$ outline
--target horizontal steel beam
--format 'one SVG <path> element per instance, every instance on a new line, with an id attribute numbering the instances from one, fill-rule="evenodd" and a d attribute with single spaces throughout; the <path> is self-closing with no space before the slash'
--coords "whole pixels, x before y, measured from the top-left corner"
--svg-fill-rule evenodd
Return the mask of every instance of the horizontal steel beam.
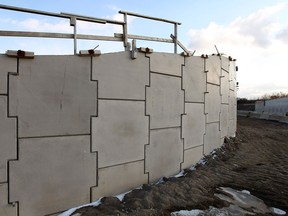
<path id="1" fill-rule="evenodd" d="M 122 38 L 120 38 L 109 36 L 92 35 L 77 34 L 77 39 L 90 40 L 99 40 L 108 41 L 123 42 Z"/>
<path id="2" fill-rule="evenodd" d="M 74 16 L 75 17 L 79 20 L 90 21 L 94 20 L 98 20 L 98 21 L 112 24 L 123 25 L 124 23 L 124 22 L 113 20 L 98 18 L 89 16 L 85 16 L 71 13 L 61 12 L 62 15 Z"/>
<path id="3" fill-rule="evenodd" d="M 156 17 L 149 16 L 135 13 L 124 11 L 120 10 L 119 13 L 124 14 L 130 15 L 132 16 L 144 18 L 154 20 L 165 22 L 170 23 L 181 25 L 181 23 L 174 21 L 160 18 Z"/>
<path id="4" fill-rule="evenodd" d="M 64 33 L 58 33 L 40 32 L 36 32 L 16 31 L 0 31 L 0 36 L 4 36 L 23 37 L 34 37 L 53 38 L 72 39 L 74 39 L 74 34 Z M 94 40 L 116 41 L 123 41 L 122 38 L 120 38 L 108 36 L 93 35 L 77 34 L 77 39 Z"/>
<path id="5" fill-rule="evenodd" d="M 37 10 L 30 9 L 17 7 L 4 5 L 0 4 L 0 8 L 3 9 L 16 11 L 21 12 L 31 13 L 34 14 L 50 16 L 64 18 L 70 18 L 70 16 L 60 14 L 56 13 L 49 12 Z"/>
<path id="6" fill-rule="evenodd" d="M 136 39 L 141 40 L 154 41 L 159 42 L 172 43 L 175 42 L 171 39 L 162 38 L 156 37 L 145 36 L 135 35 L 129 34 L 126 36 L 130 39 Z M 120 38 L 123 38 L 123 34 L 117 33 L 116 34 L 115 32 L 114 37 Z"/>
<path id="7" fill-rule="evenodd" d="M 117 21 L 113 22 L 112 20 L 108 20 L 97 18 L 84 16 L 80 15 L 64 13 L 55 13 L 37 10 L 30 9 L 17 7 L 4 5 L 0 5 L 0 8 L 3 9 L 21 12 L 30 13 L 40 15 L 50 16 L 55 17 L 62 18 L 71 19 L 71 17 L 75 17 L 78 20 L 86 21 L 90 22 L 94 22 L 102 24 L 111 23 L 116 24 L 120 24 L 122 25 L 123 23 Z"/>

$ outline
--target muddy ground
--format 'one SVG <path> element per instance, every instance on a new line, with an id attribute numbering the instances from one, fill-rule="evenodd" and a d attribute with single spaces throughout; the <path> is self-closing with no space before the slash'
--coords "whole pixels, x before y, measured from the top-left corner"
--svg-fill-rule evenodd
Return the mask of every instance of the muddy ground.
<path id="1" fill-rule="evenodd" d="M 103 198 L 101 206 L 81 208 L 77 212 L 82 216 L 103 215 L 163 216 L 170 215 L 171 212 L 179 210 L 201 209 L 205 210 L 212 206 L 219 208 L 225 207 L 226 203 L 217 198 L 214 194 L 217 188 L 222 186 L 237 189 L 250 191 L 254 195 L 261 199 L 269 206 L 279 208 L 288 212 L 288 124 L 284 124 L 275 122 L 242 117 L 238 117 L 238 130 L 236 139 L 227 139 L 225 145 L 220 149 L 215 150 L 217 157 L 207 156 L 207 161 L 205 165 L 197 165 L 195 171 L 187 170 L 185 177 L 177 178 L 166 178 L 164 183 L 156 185 L 143 185 L 142 189 L 137 189 L 126 195 L 122 203 L 117 198 L 111 197 Z"/>

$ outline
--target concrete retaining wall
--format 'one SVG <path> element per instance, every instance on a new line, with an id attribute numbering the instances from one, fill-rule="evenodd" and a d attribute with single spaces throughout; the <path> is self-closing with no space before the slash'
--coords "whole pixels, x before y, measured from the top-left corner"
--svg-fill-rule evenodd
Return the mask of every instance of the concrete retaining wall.
<path id="1" fill-rule="evenodd" d="M 256 101 L 255 106 L 255 112 L 246 111 L 238 110 L 238 115 L 242 116 L 246 116 L 248 117 L 264 119 L 269 120 L 280 121 L 278 122 L 288 123 L 288 98 L 287 97 L 283 98 L 275 99 L 263 101 Z"/>
<path id="2" fill-rule="evenodd" d="M 259 105 L 256 107 L 255 111 L 261 113 L 265 113 L 270 115 L 281 116 L 288 116 L 288 97 L 284 97 L 286 98 L 281 98 L 268 100 L 264 101 L 258 101 L 255 103 Z"/>
<path id="3" fill-rule="evenodd" d="M 57 213 L 72 207 L 87 203 L 102 197 L 121 193 L 145 183 L 151 183 L 163 176 L 173 175 L 197 162 L 203 155 L 220 146 L 226 136 L 234 136 L 236 129 L 236 83 L 235 62 L 223 57 L 211 56 L 207 58 L 195 57 L 183 57 L 177 54 L 157 53 L 147 54 L 138 52 L 137 59 L 132 60 L 129 52 L 108 53 L 95 57 L 63 56 L 37 56 L 33 59 L 22 59 L 10 58 L 0 54 L 0 216 L 37 216 Z"/>

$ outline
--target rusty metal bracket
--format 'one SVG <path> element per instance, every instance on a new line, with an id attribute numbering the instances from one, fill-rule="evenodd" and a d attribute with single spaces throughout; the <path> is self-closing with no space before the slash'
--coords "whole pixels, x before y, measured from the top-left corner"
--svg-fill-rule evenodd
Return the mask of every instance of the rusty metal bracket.
<path id="1" fill-rule="evenodd" d="M 7 56 L 9 57 L 24 58 L 29 59 L 33 59 L 34 57 L 34 52 L 19 50 L 15 51 L 17 50 L 7 50 L 6 53 Z"/>

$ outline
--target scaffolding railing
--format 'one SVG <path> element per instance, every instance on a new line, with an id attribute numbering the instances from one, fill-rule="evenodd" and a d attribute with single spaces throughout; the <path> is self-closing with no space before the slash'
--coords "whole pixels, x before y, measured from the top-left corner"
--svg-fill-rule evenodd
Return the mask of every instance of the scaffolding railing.
<path id="1" fill-rule="evenodd" d="M 57 13 L 49 12 L 38 10 L 17 7 L 5 5 L 0 5 L 0 9 L 9 10 L 40 15 L 55 17 L 63 19 L 70 19 L 70 24 L 73 28 L 73 33 L 55 33 L 49 32 L 15 31 L 0 30 L 0 36 L 25 37 L 55 38 L 70 39 L 74 39 L 74 54 L 77 54 L 77 39 L 89 40 L 112 41 L 119 42 L 123 42 L 123 45 L 126 50 L 130 49 L 128 44 L 130 39 L 153 41 L 159 42 L 170 43 L 174 44 L 174 53 L 177 53 L 177 47 L 178 45 L 189 55 L 190 52 L 178 41 L 178 25 L 181 25 L 181 23 L 174 21 L 135 13 L 124 11 L 119 11 L 120 14 L 123 14 L 123 21 L 119 21 L 113 20 L 80 15 L 71 13 L 63 13 L 65 12 Z M 132 16 L 157 21 L 169 23 L 174 26 L 174 32 L 170 36 L 170 38 L 150 37 L 151 36 L 133 35 L 128 33 L 128 16 Z M 114 36 L 108 36 L 88 34 L 77 34 L 77 20 L 88 22 L 100 24 L 109 24 L 118 25 L 122 26 L 122 33 L 114 33 Z"/>

